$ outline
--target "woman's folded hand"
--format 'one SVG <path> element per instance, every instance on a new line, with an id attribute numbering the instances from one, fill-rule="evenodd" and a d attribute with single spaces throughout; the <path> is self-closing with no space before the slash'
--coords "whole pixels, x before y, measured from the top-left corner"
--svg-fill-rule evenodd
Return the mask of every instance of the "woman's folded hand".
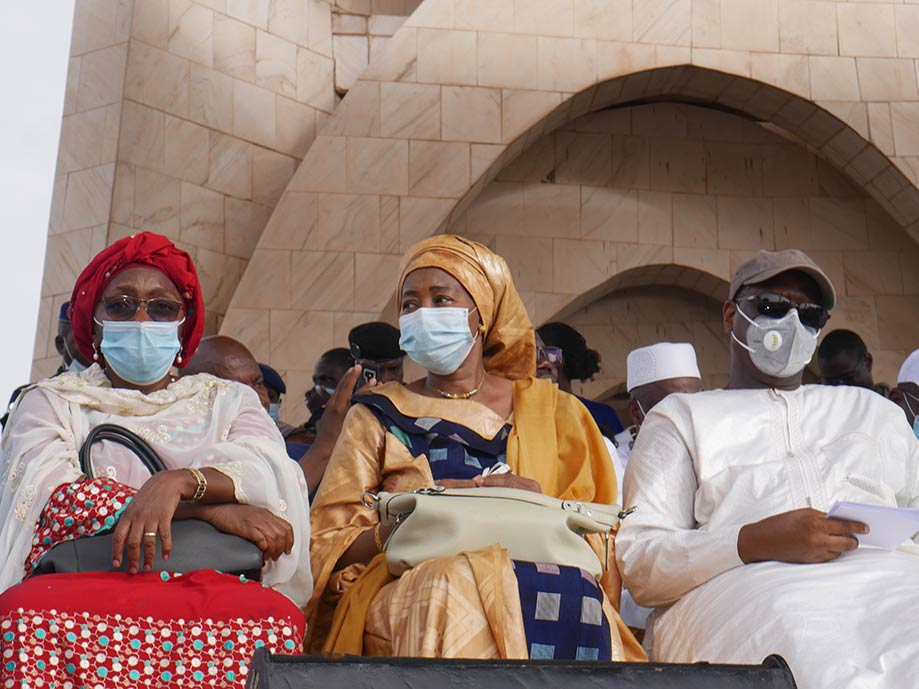
<path id="1" fill-rule="evenodd" d="M 120 567 L 123 559 L 127 560 L 129 572 L 133 574 L 139 571 L 142 555 L 144 569 L 148 571 L 152 568 L 155 556 L 157 538 L 162 540 L 162 553 L 164 560 L 168 560 L 172 548 L 171 533 L 171 522 L 183 495 L 190 495 L 194 493 L 196 482 L 191 473 L 180 470 L 171 470 L 158 473 L 145 482 L 128 504 L 118 521 L 113 534 L 113 567 Z"/>
<path id="2" fill-rule="evenodd" d="M 283 555 L 291 552 L 294 542 L 294 534 L 292 526 L 285 520 L 277 516 L 268 510 L 257 506 L 236 504 L 210 505 L 204 516 L 208 522 L 221 531 L 242 537 L 256 544 L 263 553 L 266 559 L 277 560 Z"/>

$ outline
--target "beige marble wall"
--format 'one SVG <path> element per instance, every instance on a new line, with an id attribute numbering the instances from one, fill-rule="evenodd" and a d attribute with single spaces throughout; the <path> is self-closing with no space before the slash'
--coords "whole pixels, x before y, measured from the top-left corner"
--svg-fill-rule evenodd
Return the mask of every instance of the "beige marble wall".
<path id="1" fill-rule="evenodd" d="M 393 312 L 391 286 L 400 254 L 417 239 L 462 224 L 478 212 L 486 226 L 466 230 L 488 239 L 489 205 L 517 209 L 493 236 L 513 260 L 533 266 L 519 275 L 535 320 L 570 312 L 620 287 L 633 270 L 650 266 L 661 277 L 673 269 L 700 294 L 715 294 L 737 259 L 757 246 L 794 244 L 830 254 L 849 301 L 838 322 L 877 323 L 873 345 L 890 362 L 915 344 L 915 240 L 919 235 L 919 102 L 913 34 L 919 19 L 909 3 L 775 0 L 538 0 L 252 0 L 79 0 L 67 110 L 61 149 L 74 167 L 59 170 L 37 357 L 47 369 L 53 309 L 91 250 L 138 222 L 168 233 L 193 251 L 204 276 L 214 328 L 229 301 L 222 332 L 239 337 L 286 374 L 295 394 L 305 389 L 314 358 L 358 322 Z M 663 108 L 652 120 L 629 121 L 629 131 L 572 129 L 571 123 L 604 110 L 650 100 L 706 103 L 762 123 L 788 143 L 717 139 L 722 124 L 684 126 Z M 788 181 L 770 170 L 794 172 L 805 148 L 815 156 L 817 191 L 788 193 Z M 516 179 L 525 158 L 548 159 L 548 135 L 553 135 L 555 164 L 550 177 Z M 827 180 L 856 194 L 826 193 Z M 120 66 L 122 44 L 125 80 L 111 76 Z"/>
<path id="2" fill-rule="evenodd" d="M 35 340 L 34 378 L 54 373 L 60 361 L 53 344 L 60 305 L 68 299 L 75 277 L 97 251 L 104 247 L 107 241 L 120 128 L 124 81 L 134 0 L 77 0 L 58 155 L 54 183 L 38 324 Z"/>
<path id="3" fill-rule="evenodd" d="M 909 37 L 910 7 L 892 2 L 793 2 L 785 0 L 687 0 L 683 2 L 560 0 L 425 0 L 361 73 L 309 151 L 268 224 L 250 265 L 232 302 L 223 332 L 245 338 L 294 377 L 307 377 L 316 350 L 340 340 L 341 325 L 391 312 L 393 282 L 400 254 L 415 241 L 478 214 L 471 235 L 494 238 L 515 264 L 528 263 L 521 280 L 532 315 L 538 322 L 594 298 L 629 267 L 683 265 L 704 270 L 704 293 L 713 293 L 741 256 L 759 246 L 796 244 L 814 249 L 813 243 L 833 236 L 833 259 L 843 261 L 842 281 L 851 283 L 850 312 L 865 307 L 877 321 L 876 349 L 892 358 L 911 346 L 885 316 L 918 305 L 906 286 L 909 270 L 876 291 L 878 268 L 886 260 L 912 267 L 919 228 L 916 131 L 915 60 Z M 638 123 L 636 131 L 566 131 L 571 143 L 559 143 L 560 127 L 591 113 L 644 100 L 704 102 L 766 124 L 789 144 L 750 169 L 749 153 L 761 145 L 758 140 L 718 141 L 716 131 L 697 137 L 666 118 Z M 820 160 L 817 180 L 862 190 L 846 201 L 780 189 L 787 181 L 767 170 L 799 171 L 793 163 L 807 148 Z M 546 133 L 572 160 L 558 160 L 550 178 L 506 179 L 523 150 L 549 152 Z M 876 245 L 867 228 L 878 217 L 882 226 L 899 228 L 892 244 Z M 857 271 L 873 275 L 870 298 L 859 294 Z M 263 289 L 259 285 L 269 267 L 281 264 L 283 275 Z M 642 148 L 650 130 L 665 138 Z M 730 232 L 707 223 L 713 211 Z M 504 220 L 498 229 L 490 209 L 494 204 Z M 863 222 L 850 228 L 848 216 L 862 213 Z M 777 229 L 776 216 L 787 217 L 787 230 Z M 804 202 L 782 204 L 783 193 Z"/>
<path id="4" fill-rule="evenodd" d="M 335 92 L 342 96 L 349 91 L 363 71 L 384 52 L 391 38 L 415 9 L 421 4 L 421 0 L 338 0 L 332 7 L 332 30 L 333 54 L 335 61 Z"/>
<path id="5" fill-rule="evenodd" d="M 606 110 L 583 116 L 542 137 L 508 166 L 504 168 L 449 230 L 484 242 L 509 260 L 517 284 L 539 322 L 555 315 L 540 314 L 538 305 L 565 295 L 597 294 L 617 284 L 611 280 L 641 265 L 677 265 L 717 279 L 689 286 L 692 291 L 716 298 L 710 316 L 720 323 L 720 303 L 734 269 L 760 249 L 799 248 L 808 252 L 829 274 L 839 293 L 839 305 L 826 331 L 843 326 L 860 332 L 876 357 L 878 380 L 894 380 L 899 364 L 919 342 L 919 327 L 888 320 L 899 304 L 912 314 L 919 305 L 919 247 L 879 204 L 830 163 L 758 123 L 713 108 L 669 103 Z M 592 395 L 623 382 L 627 350 L 647 344 L 652 331 L 631 328 L 631 340 L 620 331 L 614 339 L 616 349 L 603 378 L 587 387 Z M 691 333 L 668 307 L 663 317 L 651 316 L 660 333 Z M 648 301 L 617 298 L 613 303 L 629 315 Z M 907 329 L 893 338 L 894 327 Z M 612 317 L 613 305 L 601 308 Z"/>
<path id="6" fill-rule="evenodd" d="M 75 277 L 92 256 L 105 245 L 140 228 L 163 233 L 194 255 L 208 308 L 207 332 L 215 332 L 273 209 L 321 125 L 335 108 L 330 3 L 322 0 L 77 0 L 63 121 L 33 372 L 36 377 L 53 372 L 59 362 L 53 344 L 59 305 L 68 299 Z"/>

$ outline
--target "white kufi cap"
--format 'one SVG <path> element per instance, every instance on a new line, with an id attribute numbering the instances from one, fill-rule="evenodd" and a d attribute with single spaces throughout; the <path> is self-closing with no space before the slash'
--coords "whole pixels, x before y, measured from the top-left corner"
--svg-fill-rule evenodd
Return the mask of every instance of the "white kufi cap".
<path id="1" fill-rule="evenodd" d="M 901 367 L 897 379 L 897 383 L 913 383 L 919 385 L 919 348 L 908 356 Z"/>
<path id="2" fill-rule="evenodd" d="M 631 392 L 635 388 L 658 381 L 686 377 L 702 379 L 697 363 L 695 351 L 691 344 L 663 342 L 633 350 L 627 357 L 627 391 Z"/>

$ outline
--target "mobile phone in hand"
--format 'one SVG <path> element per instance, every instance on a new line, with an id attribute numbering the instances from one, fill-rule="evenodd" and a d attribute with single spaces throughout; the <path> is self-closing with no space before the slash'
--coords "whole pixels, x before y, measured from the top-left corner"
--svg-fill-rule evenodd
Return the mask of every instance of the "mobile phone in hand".
<path id="1" fill-rule="evenodd" d="M 365 384 L 378 377 L 378 373 L 374 367 L 370 365 L 362 365 L 362 377 Z"/>

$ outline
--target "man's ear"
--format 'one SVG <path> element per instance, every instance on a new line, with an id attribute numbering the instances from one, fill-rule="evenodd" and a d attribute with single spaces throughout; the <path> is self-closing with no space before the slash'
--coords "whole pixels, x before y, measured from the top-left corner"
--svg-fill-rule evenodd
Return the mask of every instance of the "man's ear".
<path id="1" fill-rule="evenodd" d="M 723 327 L 726 334 L 732 333 L 734 320 L 736 314 L 737 306 L 735 302 L 728 300 L 723 304 Z"/>
<path id="2" fill-rule="evenodd" d="M 639 425 L 643 422 L 643 415 L 641 411 L 640 407 L 636 400 L 632 400 L 630 399 L 628 403 L 628 408 L 629 412 L 634 424 Z"/>
<path id="3" fill-rule="evenodd" d="M 866 352 L 865 357 L 865 362 L 867 370 L 870 372 L 872 371 L 873 363 L 873 358 L 870 352 Z"/>
<path id="4" fill-rule="evenodd" d="M 61 335 L 57 335 L 54 340 L 56 350 L 60 356 L 64 356 L 65 351 L 64 344 L 64 339 Z"/>

